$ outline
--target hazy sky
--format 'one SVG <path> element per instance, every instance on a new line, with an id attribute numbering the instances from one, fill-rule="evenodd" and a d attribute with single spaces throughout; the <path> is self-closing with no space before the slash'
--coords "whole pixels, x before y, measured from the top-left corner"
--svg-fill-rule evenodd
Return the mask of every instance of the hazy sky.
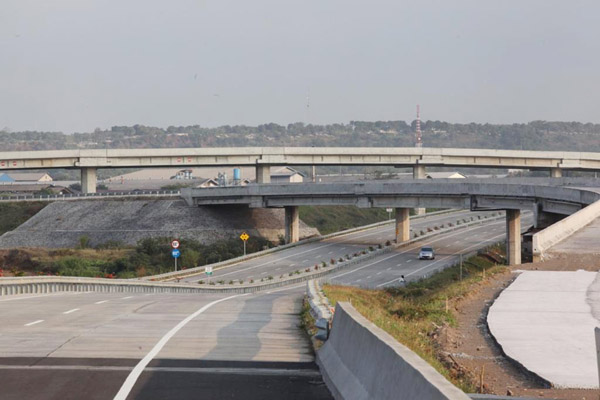
<path id="1" fill-rule="evenodd" d="M 417 102 L 421 105 L 423 119 L 469 122 L 513 123 L 539 119 L 600 122 L 600 1 L 502 0 L 377 1 L 333 0 L 195 0 L 1 0 L 0 5 L 0 127 L 21 130 L 91 131 L 97 127 L 140 124 L 157 126 L 245 124 L 305 122 L 316 123 L 347 122 L 351 120 L 413 120 Z M 305 107 L 310 93 L 310 108 Z"/>

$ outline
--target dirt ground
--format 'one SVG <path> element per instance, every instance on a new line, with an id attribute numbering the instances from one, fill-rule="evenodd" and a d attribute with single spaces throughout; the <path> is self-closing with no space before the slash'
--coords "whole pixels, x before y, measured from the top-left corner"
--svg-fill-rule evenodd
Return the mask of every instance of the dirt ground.
<path id="1" fill-rule="evenodd" d="M 453 305 L 457 312 L 458 328 L 443 327 L 438 337 L 440 348 L 440 357 L 451 366 L 454 373 L 468 375 L 481 386 L 481 379 L 483 371 L 483 393 L 539 398 L 573 400 L 600 400 L 600 390 L 568 389 L 549 388 L 546 382 L 530 374 L 502 355 L 498 346 L 490 336 L 486 321 L 487 310 L 502 290 L 516 278 L 515 270 L 526 270 L 571 271 L 582 269 L 593 271 L 600 271 L 600 257 L 591 255 L 586 256 L 562 255 L 542 263 L 530 263 L 508 268 L 505 272 L 496 275 L 479 284 L 469 296 L 457 300 Z"/>

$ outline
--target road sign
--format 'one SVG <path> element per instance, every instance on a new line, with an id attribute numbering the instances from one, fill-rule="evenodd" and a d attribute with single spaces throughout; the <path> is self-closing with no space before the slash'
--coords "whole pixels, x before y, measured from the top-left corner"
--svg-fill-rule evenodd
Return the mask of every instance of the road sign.
<path id="1" fill-rule="evenodd" d="M 244 232 L 240 235 L 240 239 L 245 242 L 246 241 L 249 239 L 249 235 L 245 232 Z"/>
<path id="2" fill-rule="evenodd" d="M 173 249 L 172 252 L 172 257 L 175 258 L 179 258 L 181 254 L 181 251 L 177 249 Z"/>
<path id="3" fill-rule="evenodd" d="M 390 213 L 394 210 L 392 208 L 386 208 L 386 212 Z"/>
<path id="4" fill-rule="evenodd" d="M 205 271 L 206 275 L 211 276 L 213 273 L 213 267 L 211 266 L 207 266 L 206 268 L 205 266 Z"/>
<path id="5" fill-rule="evenodd" d="M 171 245 L 173 249 L 178 249 L 180 245 L 180 242 L 177 240 L 172 240 Z"/>

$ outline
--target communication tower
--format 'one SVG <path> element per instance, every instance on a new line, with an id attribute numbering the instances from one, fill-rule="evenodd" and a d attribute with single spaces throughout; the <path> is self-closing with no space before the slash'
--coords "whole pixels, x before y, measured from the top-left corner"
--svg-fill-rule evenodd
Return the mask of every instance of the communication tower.
<path id="1" fill-rule="evenodd" d="M 416 127 L 416 147 L 422 147 L 422 137 L 421 128 L 420 111 L 420 107 L 418 104 L 416 107 L 417 112 Z"/>

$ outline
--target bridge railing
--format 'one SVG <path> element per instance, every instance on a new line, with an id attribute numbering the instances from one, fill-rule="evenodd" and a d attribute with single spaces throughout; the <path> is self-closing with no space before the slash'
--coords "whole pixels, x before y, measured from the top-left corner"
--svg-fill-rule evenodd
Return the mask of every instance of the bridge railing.
<path id="1" fill-rule="evenodd" d="M 147 197 L 176 197 L 180 196 L 180 191 L 166 190 L 152 190 L 148 191 L 111 192 L 87 193 L 61 194 L 47 195 L 0 195 L 0 202 L 31 201 L 65 201 L 104 198 L 124 198 Z"/>

